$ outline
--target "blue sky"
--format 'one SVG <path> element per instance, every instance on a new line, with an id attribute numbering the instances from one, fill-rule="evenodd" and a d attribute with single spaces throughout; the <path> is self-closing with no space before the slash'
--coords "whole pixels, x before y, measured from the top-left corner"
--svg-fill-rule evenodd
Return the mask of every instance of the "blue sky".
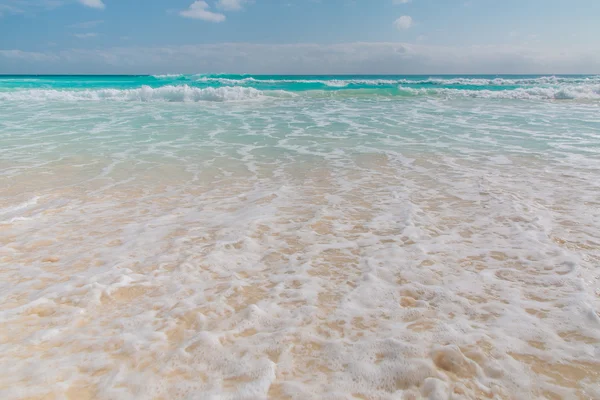
<path id="1" fill-rule="evenodd" d="M 0 73 L 185 73 L 214 72 L 287 73 L 600 73 L 600 0 L 413 0 L 145 0 L 0 0 Z"/>

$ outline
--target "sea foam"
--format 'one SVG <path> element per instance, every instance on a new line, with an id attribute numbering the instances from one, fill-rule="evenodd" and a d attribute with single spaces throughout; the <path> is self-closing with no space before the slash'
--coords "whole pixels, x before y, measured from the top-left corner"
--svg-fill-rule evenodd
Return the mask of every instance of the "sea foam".
<path id="1" fill-rule="evenodd" d="M 371 96 L 375 98 L 382 97 L 428 96 L 435 97 L 468 97 L 492 99 L 533 100 L 600 100 L 600 84 L 565 84 L 511 88 L 504 88 L 501 84 L 498 89 L 492 90 L 485 85 L 478 89 L 438 87 L 388 86 L 396 82 L 388 81 L 348 81 L 332 80 L 291 81 L 287 80 L 277 81 L 281 83 L 321 84 L 335 91 L 311 88 L 298 90 L 264 89 L 242 86 L 195 87 L 187 84 L 179 85 L 172 84 L 156 87 L 145 85 L 138 88 L 126 89 L 109 88 L 95 89 L 28 89 L 22 88 L 0 91 L 0 100 L 6 101 L 116 101 L 161 102 L 222 102 L 255 100 L 271 98 L 291 98 L 299 96 L 317 97 L 321 96 L 360 97 Z M 233 81 L 227 78 L 219 79 L 222 84 L 236 84 L 246 85 L 269 82 L 264 80 L 258 81 L 253 78 L 248 78 L 244 81 Z M 373 86 L 369 87 L 353 88 L 357 84 Z M 461 86 L 470 86 L 462 82 Z M 444 85 L 451 85 L 446 81 Z"/>
<path id="2" fill-rule="evenodd" d="M 144 86 L 134 89 L 96 89 L 74 90 L 40 89 L 32 89 L 0 92 L 0 100 L 41 101 L 83 101 L 88 100 L 95 101 L 102 100 L 150 102 L 154 101 L 175 102 L 193 102 L 204 101 L 217 102 L 234 101 L 255 100 L 267 97 L 290 97 L 294 95 L 283 91 L 271 91 L 267 93 L 253 88 L 241 87 L 218 87 L 198 88 L 185 85 L 176 86 L 168 85 L 155 88 L 148 86 Z"/>
<path id="3" fill-rule="evenodd" d="M 460 97 L 468 97 L 492 99 L 521 99 L 525 100 L 529 99 L 542 100 L 566 100 L 573 99 L 596 100 L 600 99 L 600 84 L 595 85 L 564 85 L 556 87 L 541 87 L 521 88 L 506 90 L 481 90 L 449 89 L 445 88 L 439 89 L 418 89 L 402 86 L 397 87 L 401 93 L 410 95 L 423 96 L 430 95 L 437 96 Z"/>

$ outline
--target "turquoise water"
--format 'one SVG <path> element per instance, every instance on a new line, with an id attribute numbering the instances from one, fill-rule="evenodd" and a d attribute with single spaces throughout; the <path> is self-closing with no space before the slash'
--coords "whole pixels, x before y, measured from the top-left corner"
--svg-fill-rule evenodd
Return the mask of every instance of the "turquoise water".
<path id="1" fill-rule="evenodd" d="M 322 76 L 177 75 L 173 76 L 0 76 L 0 327 L 0 378 L 0 399 L 362 399 L 600 398 L 600 274 L 600 76 Z"/>
<path id="2" fill-rule="evenodd" d="M 573 153 L 597 154 L 597 112 L 600 99 L 600 76 L 261 76 L 239 75 L 163 75 L 155 76 L 0 76 L 0 95 L 4 149 L 10 149 L 13 140 L 34 141 L 39 147 L 39 154 L 80 147 L 77 152 L 111 153 L 118 150 L 141 151 L 146 141 L 167 144 L 177 137 L 177 142 L 188 146 L 179 148 L 173 159 L 190 151 L 200 151 L 212 157 L 220 151 L 231 152 L 238 145 L 255 145 L 261 148 L 254 151 L 280 157 L 298 154 L 333 157 L 336 151 L 348 154 L 372 149 L 397 154 L 429 152 L 454 153 L 492 152 L 525 154 L 563 158 Z M 105 136 L 88 135 L 89 130 L 102 132 L 106 129 L 120 134 L 110 140 L 102 141 Z M 20 158 L 18 147 L 5 155 L 9 158 Z M 163 158 L 164 153 L 151 151 L 144 154 Z M 211 138 L 223 138 L 224 142 L 211 142 Z M 47 134 L 52 143 L 44 143 Z"/>
<path id="3" fill-rule="evenodd" d="M 454 94 L 524 98 L 571 98 L 596 99 L 600 98 L 600 77 L 579 75 L 563 76 L 496 75 L 466 76 L 326 76 L 282 76 L 218 74 L 214 75 L 168 75 L 144 76 L 0 76 L 0 88 L 3 92 L 26 89 L 63 90 L 99 90 L 103 89 L 128 90 L 146 87 L 154 89 L 165 87 L 200 89 L 231 87 L 251 88 L 262 91 L 307 92 L 340 92 L 351 91 L 356 95 L 363 94 L 389 96 L 431 95 Z M 177 101 L 176 93 L 171 93 L 172 97 L 165 95 L 163 99 Z M 496 95 L 486 92 L 505 92 Z"/>

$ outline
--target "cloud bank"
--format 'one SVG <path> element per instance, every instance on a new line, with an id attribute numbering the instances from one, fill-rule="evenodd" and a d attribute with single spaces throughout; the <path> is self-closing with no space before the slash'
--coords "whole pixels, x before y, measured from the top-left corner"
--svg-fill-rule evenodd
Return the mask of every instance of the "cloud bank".
<path id="1" fill-rule="evenodd" d="M 0 73 L 28 73 L 32 74 L 57 73 L 129 73 L 134 74 L 153 73 L 212 73 L 217 72 L 279 74 L 507 74 L 539 74 L 600 73 L 600 49 L 578 50 L 574 48 L 548 48 L 504 45 L 472 46 L 438 46 L 423 44 L 382 42 L 378 43 L 357 42 L 337 44 L 264 44 L 232 43 L 155 47 L 114 47 L 102 49 L 75 49 L 39 52 L 31 52 L 14 49 L 0 50 Z"/>
<path id="2" fill-rule="evenodd" d="M 225 15 L 218 13 L 213 12 L 209 10 L 209 5 L 205 2 L 207 1 L 199 0 L 191 4 L 188 9 L 181 11 L 180 15 L 187 18 L 198 19 L 211 22 L 221 22 L 226 19 Z"/>

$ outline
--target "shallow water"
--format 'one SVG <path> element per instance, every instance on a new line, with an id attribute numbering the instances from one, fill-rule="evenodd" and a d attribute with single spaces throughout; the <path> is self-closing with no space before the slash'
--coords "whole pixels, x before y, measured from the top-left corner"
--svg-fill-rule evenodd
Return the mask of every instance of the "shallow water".
<path id="1" fill-rule="evenodd" d="M 169 80 L 147 88 L 132 83 L 128 89 L 108 78 L 72 78 L 64 87 L 49 78 L 4 78 L 0 82 L 0 351 L 0 398 L 5 399 L 228 399 L 293 398 L 364 399 L 600 398 L 600 141 L 600 103 L 593 98 L 595 77 L 515 77 L 510 83 L 495 77 L 452 77 L 439 84 L 445 92 L 392 95 L 388 89 L 342 87 L 343 77 L 299 77 L 310 89 L 290 88 L 290 78 L 267 77 L 269 88 L 225 81 L 190 87 L 191 79 L 247 79 L 252 77 L 175 77 L 117 78 Z M 557 100 L 556 96 L 515 96 L 516 90 L 544 93 L 592 93 L 588 97 Z M 501 96 L 464 95 L 464 89 L 445 87 L 457 84 L 495 86 L 475 91 L 514 94 Z M 353 81 L 380 79 L 400 84 L 409 77 L 359 78 Z"/>

